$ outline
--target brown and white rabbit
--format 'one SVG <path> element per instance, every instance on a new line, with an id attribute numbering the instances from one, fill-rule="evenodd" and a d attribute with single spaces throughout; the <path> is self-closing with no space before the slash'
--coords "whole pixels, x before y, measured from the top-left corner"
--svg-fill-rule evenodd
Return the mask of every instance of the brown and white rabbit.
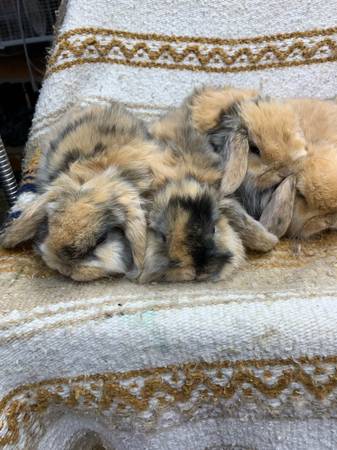
<path id="1" fill-rule="evenodd" d="M 131 277 L 137 276 L 142 267 L 146 242 L 146 220 L 142 195 L 153 189 L 153 179 L 161 180 L 161 170 L 165 167 L 161 160 L 163 153 L 158 151 L 157 145 L 150 138 L 145 126 L 122 106 L 116 103 L 108 107 L 92 106 L 81 110 L 77 107 L 70 111 L 49 133 L 37 177 L 39 195 L 25 208 L 19 218 L 9 223 L 1 237 L 1 245 L 7 248 L 15 247 L 22 242 L 33 239 L 38 252 L 48 266 L 76 280 L 90 280 L 114 274 L 126 274 Z"/>
<path id="2" fill-rule="evenodd" d="M 140 278 L 141 282 L 158 281 L 224 280 L 240 267 L 244 259 L 244 245 L 257 250 L 268 251 L 276 244 L 277 238 L 266 230 L 263 226 L 248 215 L 237 201 L 227 196 L 241 183 L 233 174 L 233 168 L 241 164 L 235 159 L 228 161 L 225 172 L 222 157 L 214 153 L 206 138 L 192 126 L 188 110 L 179 109 L 171 112 L 153 125 L 150 130 L 153 136 L 158 139 L 175 162 L 175 170 L 173 175 L 167 178 L 158 191 L 154 193 L 149 210 L 149 229 L 144 268 Z M 244 171 L 239 167 L 239 173 L 244 176 Z"/>

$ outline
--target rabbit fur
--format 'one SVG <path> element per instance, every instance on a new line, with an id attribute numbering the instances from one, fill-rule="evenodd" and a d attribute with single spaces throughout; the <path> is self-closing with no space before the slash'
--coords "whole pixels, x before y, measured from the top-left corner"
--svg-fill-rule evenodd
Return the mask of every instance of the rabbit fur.
<path id="1" fill-rule="evenodd" d="M 229 146 L 236 145 L 236 152 L 242 152 L 242 145 L 248 146 L 247 172 L 243 181 L 235 193 L 236 198 L 241 202 L 249 214 L 258 220 L 274 195 L 278 186 L 288 177 L 294 176 L 296 180 L 294 186 L 295 194 L 289 193 L 288 209 L 292 212 L 285 212 L 286 220 L 278 237 L 284 234 L 298 238 L 307 238 L 326 229 L 336 229 L 337 197 L 337 134 L 336 128 L 337 114 L 337 104 L 332 101 L 324 101 L 316 99 L 275 99 L 264 97 L 253 91 L 230 88 L 207 87 L 196 91 L 188 98 L 194 126 L 209 137 L 215 152 L 226 155 Z M 235 138 L 241 135 L 240 146 Z M 279 202 L 275 202 L 275 215 Z"/>
<path id="2" fill-rule="evenodd" d="M 174 161 L 173 176 L 167 178 L 154 194 L 149 205 L 149 229 L 144 268 L 140 278 L 142 282 L 162 280 L 169 281 L 213 280 L 225 280 L 240 267 L 244 259 L 244 246 L 257 250 L 268 251 L 276 244 L 277 238 L 266 230 L 263 226 L 248 215 L 236 200 L 229 196 L 236 189 L 245 173 L 245 169 L 241 167 L 241 162 L 234 158 L 226 160 L 214 151 L 207 137 L 196 129 L 192 122 L 191 112 L 188 103 L 184 103 L 180 108 L 174 109 L 150 126 L 150 134 L 158 140 L 169 156 L 164 159 Z M 233 167 L 239 170 L 233 178 Z"/>
<path id="3" fill-rule="evenodd" d="M 76 280 L 90 280 L 114 274 L 126 274 L 132 278 L 137 277 L 142 268 L 146 243 L 146 218 L 144 206 L 147 194 L 165 175 L 166 165 L 162 160 L 164 155 L 150 137 L 145 125 L 118 103 L 112 103 L 109 107 L 93 106 L 82 109 L 76 106 L 64 116 L 58 125 L 51 129 L 45 141 L 43 155 L 37 175 L 38 197 L 26 206 L 19 218 L 9 223 L 2 233 L 1 244 L 7 248 L 15 247 L 22 242 L 33 239 L 38 252 L 48 266 Z"/>

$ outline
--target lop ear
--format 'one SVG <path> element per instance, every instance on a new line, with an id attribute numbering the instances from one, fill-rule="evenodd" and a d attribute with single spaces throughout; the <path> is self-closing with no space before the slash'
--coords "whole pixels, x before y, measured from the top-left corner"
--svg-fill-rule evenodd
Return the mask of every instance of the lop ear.
<path id="1" fill-rule="evenodd" d="M 162 251 L 162 243 L 158 241 L 153 230 L 149 229 L 148 229 L 146 251 L 143 270 L 139 278 L 139 283 L 148 283 L 160 279 L 165 273 L 168 268 L 168 260 L 164 255 Z"/>
<path id="2" fill-rule="evenodd" d="M 247 130 L 239 114 L 239 105 L 233 104 L 226 113 L 222 115 L 217 126 L 208 132 L 208 139 L 213 149 L 221 158 L 223 169 L 223 173 L 221 185 L 221 192 L 224 196 L 229 195 L 236 191 L 241 184 L 247 172 L 249 147 Z"/>
<path id="3" fill-rule="evenodd" d="M 270 251 L 278 242 L 278 238 L 267 230 L 263 225 L 250 216 L 248 214 L 244 209 L 235 199 L 226 198 L 221 201 L 220 209 L 221 213 L 227 218 L 230 224 L 238 233 L 242 240 L 245 247 L 254 250 L 264 252 Z"/>
<path id="4" fill-rule="evenodd" d="M 323 214 L 312 218 L 305 223 L 303 227 L 298 234 L 298 237 L 302 239 L 308 239 L 313 236 L 324 231 L 331 230 L 337 230 L 337 213 L 330 214 Z"/>
<path id="5" fill-rule="evenodd" d="M 127 218 L 125 231 L 125 235 L 129 242 L 131 247 L 131 249 L 135 264 L 139 272 L 134 274 L 134 279 L 138 276 L 143 266 L 145 254 L 146 246 L 146 241 L 147 225 L 145 211 L 144 211 L 140 202 L 135 203 L 131 202 L 127 207 Z"/>
<path id="6" fill-rule="evenodd" d="M 256 97 L 259 93 L 257 91 L 249 89 L 236 88 L 229 86 L 218 87 L 214 86 L 204 86 L 204 87 L 196 89 L 191 96 L 187 99 L 187 103 L 190 107 L 192 120 L 194 125 L 199 132 L 204 133 L 213 128 L 218 124 L 219 118 L 223 112 L 228 111 L 233 104 Z"/>
<path id="7" fill-rule="evenodd" d="M 289 176 L 278 186 L 264 210 L 260 218 L 260 222 L 266 229 L 280 238 L 284 236 L 289 227 L 293 214 L 294 205 L 296 189 L 296 181 L 295 176 Z"/>
<path id="8" fill-rule="evenodd" d="M 9 223 L 5 225 L 0 235 L 0 245 L 6 248 L 12 248 L 33 238 L 35 235 L 40 224 L 44 219 L 46 215 L 46 206 L 49 199 L 47 192 L 46 194 L 40 195 L 25 205 L 19 217 L 15 219 L 11 219 Z"/>

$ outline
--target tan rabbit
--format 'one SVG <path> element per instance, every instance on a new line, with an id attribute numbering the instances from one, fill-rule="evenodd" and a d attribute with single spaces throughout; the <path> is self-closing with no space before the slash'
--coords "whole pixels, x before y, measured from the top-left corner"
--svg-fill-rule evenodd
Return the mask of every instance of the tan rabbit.
<path id="1" fill-rule="evenodd" d="M 14 247 L 22 242 L 33 239 L 37 250 L 48 266 L 76 280 L 90 280 L 113 274 L 124 273 L 131 277 L 137 276 L 142 267 L 146 241 L 146 221 L 143 196 L 154 187 L 153 180 L 161 180 L 165 166 L 162 161 L 164 153 L 159 151 L 157 146 L 150 137 L 143 123 L 128 113 L 120 104 L 112 104 L 111 107 L 89 107 L 83 110 L 75 108 L 67 114 L 55 128 L 51 130 L 46 141 L 44 153 L 37 176 L 39 196 L 26 206 L 19 218 L 9 223 L 1 237 L 1 244 L 6 248 Z"/>
<path id="2" fill-rule="evenodd" d="M 233 102 L 233 92 L 225 88 L 226 96 L 223 89 L 211 88 L 212 96 L 216 96 L 224 106 L 223 110 L 211 100 L 207 89 L 192 100 L 192 114 L 195 126 L 208 134 L 216 152 L 227 152 L 234 135 L 246 136 L 249 148 L 247 173 L 243 182 L 236 192 L 236 196 L 253 217 L 260 219 L 271 200 L 274 206 L 268 216 L 283 220 L 283 227 L 267 227 L 279 236 L 286 234 L 291 237 L 306 238 L 324 230 L 336 228 L 337 199 L 337 104 L 332 101 L 323 101 L 315 99 L 295 99 L 279 100 L 259 97 L 243 98 Z M 280 196 L 276 202 L 274 191 L 282 180 L 292 175 L 296 176 L 297 183 L 290 182 L 297 195 L 289 188 L 283 191 L 288 197 Z M 218 119 L 210 121 L 208 107 L 218 112 Z M 242 148 L 235 142 L 237 154 L 242 154 Z M 282 219 L 279 211 L 281 202 L 283 203 Z M 262 218 L 262 223 L 271 222 Z"/>
<path id="3" fill-rule="evenodd" d="M 235 195 L 253 217 L 259 219 L 266 206 L 270 200 L 274 190 L 284 179 L 297 171 L 297 164 L 307 153 L 303 133 L 298 119 L 292 108 L 283 102 L 259 96 L 256 92 L 229 88 L 208 88 L 196 93 L 190 99 L 192 119 L 196 127 L 209 136 L 210 141 L 215 151 L 226 158 L 230 148 L 235 146 L 235 154 L 243 153 L 243 148 L 247 149 L 247 169 L 246 174 Z M 217 97 L 219 101 L 215 108 L 213 97 Z M 208 109 L 213 110 L 212 121 L 208 120 L 211 114 Z M 287 229 L 284 222 L 282 233 Z M 287 212 L 287 218 L 291 217 Z"/>
<path id="4" fill-rule="evenodd" d="M 287 233 L 289 237 L 306 238 L 326 230 L 337 228 L 337 132 L 336 128 L 337 118 L 337 104 L 333 101 L 324 101 L 316 99 L 289 99 L 287 102 L 297 115 L 306 141 L 306 147 L 308 155 L 302 162 L 297 174 L 297 185 L 293 217 Z"/>
<path id="5" fill-rule="evenodd" d="M 206 137 L 199 133 L 192 124 L 187 110 L 181 109 L 171 112 L 153 125 L 150 131 L 171 154 L 175 162 L 175 171 L 173 176 L 168 177 L 159 190 L 155 192 L 149 208 L 149 229 L 144 268 L 139 280 L 143 282 L 160 280 L 171 281 L 214 280 L 225 280 L 234 273 L 241 265 L 244 259 L 244 246 L 257 250 L 268 251 L 276 244 L 277 238 L 266 230 L 263 226 L 248 215 L 237 201 L 227 196 L 241 183 L 233 175 L 233 167 L 240 165 L 236 159 L 228 159 L 225 172 L 223 158 L 214 152 Z M 238 172 L 244 176 L 244 171 L 240 167 Z"/>

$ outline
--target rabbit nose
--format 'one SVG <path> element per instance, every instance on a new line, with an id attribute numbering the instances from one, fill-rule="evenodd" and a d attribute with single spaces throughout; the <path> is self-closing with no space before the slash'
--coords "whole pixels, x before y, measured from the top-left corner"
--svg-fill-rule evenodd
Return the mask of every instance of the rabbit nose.
<path id="1" fill-rule="evenodd" d="M 213 242 L 213 244 L 208 247 L 210 248 L 206 248 L 206 257 L 211 258 L 216 258 L 218 254 L 218 252 L 214 244 Z"/>
<path id="2" fill-rule="evenodd" d="M 197 274 L 197 279 L 201 281 L 207 279 L 212 278 L 218 274 L 223 269 L 224 265 L 230 263 L 231 259 L 232 259 L 233 255 L 230 251 L 220 251 L 216 248 L 212 248 L 214 249 L 209 250 L 209 256 L 205 265 L 203 268 L 200 268 Z"/>
<path id="3" fill-rule="evenodd" d="M 220 253 L 213 239 L 211 239 L 206 243 L 205 248 L 205 257 L 206 263 L 210 260 L 215 260 L 221 256 L 221 251 Z"/>

